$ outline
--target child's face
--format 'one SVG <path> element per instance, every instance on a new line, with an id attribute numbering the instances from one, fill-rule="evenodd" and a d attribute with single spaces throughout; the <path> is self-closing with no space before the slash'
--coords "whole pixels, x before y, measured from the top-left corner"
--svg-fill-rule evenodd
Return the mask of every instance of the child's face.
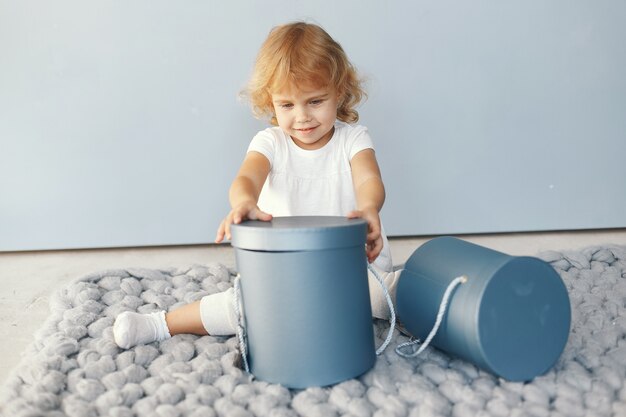
<path id="1" fill-rule="evenodd" d="M 334 132 L 334 124 L 337 116 L 338 98 L 334 89 L 329 87 L 322 88 L 292 89 L 272 94 L 272 100 L 278 124 L 293 140 L 295 144 L 304 149 L 312 150 L 321 148 L 330 140 Z"/>

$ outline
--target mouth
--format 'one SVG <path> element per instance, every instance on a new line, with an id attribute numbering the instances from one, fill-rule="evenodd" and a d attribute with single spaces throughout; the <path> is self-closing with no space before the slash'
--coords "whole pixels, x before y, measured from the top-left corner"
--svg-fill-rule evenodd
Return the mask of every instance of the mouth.
<path id="1" fill-rule="evenodd" d="M 317 127 L 309 127 L 311 128 L 306 128 L 294 129 L 297 131 L 301 133 L 307 133 L 312 131 Z"/>

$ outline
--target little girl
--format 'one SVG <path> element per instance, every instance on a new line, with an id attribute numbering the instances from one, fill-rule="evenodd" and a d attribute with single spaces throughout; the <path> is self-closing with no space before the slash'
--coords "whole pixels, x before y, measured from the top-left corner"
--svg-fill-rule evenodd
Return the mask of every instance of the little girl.
<path id="1" fill-rule="evenodd" d="M 369 261 L 382 277 L 394 299 L 397 275 L 393 272 L 389 246 L 378 215 L 385 198 L 384 187 L 369 133 L 365 127 L 352 124 L 358 121 L 356 107 L 364 95 L 357 73 L 339 44 L 317 25 L 298 22 L 273 28 L 260 50 L 247 91 L 257 117 L 267 117 L 274 126 L 260 132 L 252 139 L 246 156 L 230 188 L 229 198 L 232 209 L 219 226 L 215 242 L 231 238 L 231 225 L 250 219 L 269 221 L 275 216 L 316 215 L 343 216 L 364 219 L 368 225 L 366 252 Z M 167 313 L 163 311 L 144 315 L 126 311 L 117 317 L 114 326 L 114 339 L 121 348 L 162 340 L 181 333 L 220 335 L 233 335 L 238 321 L 235 313 L 233 289 L 206 296 L 200 300 Z M 387 303 L 378 282 L 370 274 L 369 281 L 373 317 L 389 318 Z"/>

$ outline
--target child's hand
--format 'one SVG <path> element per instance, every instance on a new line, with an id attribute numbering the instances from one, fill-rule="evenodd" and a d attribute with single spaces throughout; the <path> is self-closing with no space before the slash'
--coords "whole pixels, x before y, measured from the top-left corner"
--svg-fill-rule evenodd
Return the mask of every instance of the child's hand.
<path id="1" fill-rule="evenodd" d="M 232 209 L 226 217 L 221 223 L 218 229 L 215 241 L 216 244 L 222 242 L 225 236 L 229 241 L 231 238 L 231 233 L 230 228 L 231 224 L 238 224 L 245 220 L 254 220 L 269 221 L 272 219 L 272 215 L 261 211 L 255 202 L 246 202 Z"/>
<path id="2" fill-rule="evenodd" d="M 368 260 L 371 264 L 377 258 L 381 251 L 383 246 L 383 241 L 381 233 L 381 227 L 379 213 L 375 208 L 351 211 L 347 216 L 349 218 L 362 218 L 368 223 L 368 230 L 366 246 L 366 252 Z"/>

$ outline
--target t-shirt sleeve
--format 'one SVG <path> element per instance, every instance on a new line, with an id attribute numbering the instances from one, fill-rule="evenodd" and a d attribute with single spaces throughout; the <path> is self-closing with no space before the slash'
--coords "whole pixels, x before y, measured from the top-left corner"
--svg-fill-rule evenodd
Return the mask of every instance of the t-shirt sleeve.
<path id="1" fill-rule="evenodd" d="M 246 152 L 256 151 L 264 155 L 268 160 L 272 167 L 275 153 L 275 141 L 273 136 L 268 130 L 264 130 L 257 133 L 253 138 Z"/>
<path id="2" fill-rule="evenodd" d="M 348 149 L 347 149 L 350 160 L 359 152 L 365 149 L 374 149 L 373 141 L 369 133 L 367 128 L 363 126 L 356 126 L 352 128 L 350 133 L 346 142 Z"/>

